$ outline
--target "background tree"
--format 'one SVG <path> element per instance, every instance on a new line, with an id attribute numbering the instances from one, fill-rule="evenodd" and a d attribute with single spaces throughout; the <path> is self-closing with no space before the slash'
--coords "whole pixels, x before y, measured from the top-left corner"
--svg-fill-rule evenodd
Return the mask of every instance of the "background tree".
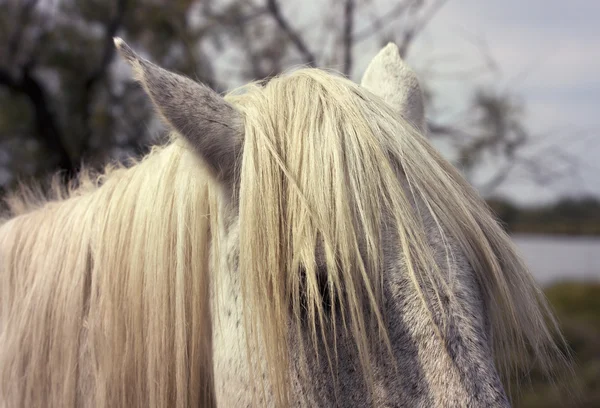
<path id="1" fill-rule="evenodd" d="M 185 74 L 222 91 L 250 80 L 266 78 L 297 64 L 332 67 L 355 79 L 360 79 L 355 64 L 357 55 L 376 52 L 378 47 L 389 41 L 395 41 L 405 57 L 416 38 L 445 0 L 391 0 L 385 13 L 375 14 L 370 0 L 332 0 L 325 2 L 286 2 L 275 0 L 53 0 L 0 0 L 0 170 L 0 187 L 9 190 L 18 178 L 42 178 L 60 169 L 67 178 L 75 175 L 83 162 L 95 168 L 108 161 L 143 154 L 151 143 L 161 142 L 161 126 L 155 119 L 149 102 L 139 87 L 133 82 L 127 69 L 115 54 L 112 37 L 119 34 L 139 51 L 166 68 Z M 449 143 L 454 149 L 456 162 L 469 178 L 492 157 L 504 164 L 478 186 L 490 193 L 506 180 L 509 169 L 523 159 L 517 154 L 529 141 L 518 99 L 510 92 L 475 86 L 463 118 L 442 122 L 430 108 L 429 137 Z M 439 94 L 426 86 L 428 100 L 432 109 Z"/>

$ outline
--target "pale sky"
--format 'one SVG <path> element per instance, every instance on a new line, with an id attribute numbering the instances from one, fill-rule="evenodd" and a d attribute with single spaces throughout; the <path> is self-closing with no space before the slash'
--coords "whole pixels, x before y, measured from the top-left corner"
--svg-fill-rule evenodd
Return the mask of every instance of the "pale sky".
<path id="1" fill-rule="evenodd" d="M 557 146 L 578 160 L 578 174 L 572 174 L 550 185 L 541 187 L 531 183 L 524 171 L 516 171 L 503 191 L 516 200 L 524 203 L 549 200 L 560 194 L 590 193 L 600 196 L 600 57 L 600 2 L 592 0 L 573 0 L 568 2 L 557 0 L 450 0 L 431 21 L 413 48 L 408 60 L 419 71 L 455 72 L 463 68 L 480 66 L 482 61 L 476 42 L 483 41 L 499 67 L 500 75 L 480 79 L 484 81 L 495 81 L 498 86 L 516 90 L 525 103 L 529 132 L 540 136 L 540 140 L 530 151 L 539 151 L 548 168 L 567 165 L 551 146 Z M 464 87 L 455 81 L 437 81 L 438 89 L 448 88 L 447 105 L 459 104 L 464 98 Z"/>

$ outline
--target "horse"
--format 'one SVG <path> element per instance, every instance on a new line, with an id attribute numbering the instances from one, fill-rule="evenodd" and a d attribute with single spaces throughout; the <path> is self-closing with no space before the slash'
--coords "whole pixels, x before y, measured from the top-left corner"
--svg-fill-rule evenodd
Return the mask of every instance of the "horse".
<path id="1" fill-rule="evenodd" d="M 397 46 L 390 43 L 373 58 L 359 85 L 332 71 L 305 67 L 244 86 L 223 96 L 196 81 L 163 69 L 136 54 L 121 38 L 115 38 L 116 47 L 172 132 L 168 142 L 128 165 L 111 165 L 99 174 L 84 170 L 67 188 L 55 182 L 49 194 L 23 188 L 6 200 L 11 210 L 0 226 L 0 406 L 13 407 L 125 406 L 130 407 L 368 406 L 385 407 L 507 407 L 509 379 L 535 365 L 549 369 L 569 361 L 557 323 L 543 295 L 507 235 L 473 187 L 427 142 L 423 94 L 415 73 L 401 60 Z"/>

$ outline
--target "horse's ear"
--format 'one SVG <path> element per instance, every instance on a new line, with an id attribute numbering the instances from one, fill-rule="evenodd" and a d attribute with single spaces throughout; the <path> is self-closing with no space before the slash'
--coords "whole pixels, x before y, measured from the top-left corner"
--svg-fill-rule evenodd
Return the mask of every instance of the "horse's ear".
<path id="1" fill-rule="evenodd" d="M 142 85 L 151 98 L 158 111 L 163 117 L 179 134 L 183 136 L 212 170 L 220 181 L 228 183 L 234 180 L 236 167 L 243 144 L 243 119 L 240 113 L 213 90 L 192 80 L 163 69 L 137 55 L 121 38 L 114 38 L 116 47 L 133 68 L 135 77 Z"/>
<path id="2" fill-rule="evenodd" d="M 425 132 L 425 123 L 423 95 L 416 75 L 401 59 L 398 47 L 394 43 L 389 43 L 376 55 L 367 68 L 362 78 L 361 85 L 373 93 L 381 97 L 408 121 L 420 130 Z"/>

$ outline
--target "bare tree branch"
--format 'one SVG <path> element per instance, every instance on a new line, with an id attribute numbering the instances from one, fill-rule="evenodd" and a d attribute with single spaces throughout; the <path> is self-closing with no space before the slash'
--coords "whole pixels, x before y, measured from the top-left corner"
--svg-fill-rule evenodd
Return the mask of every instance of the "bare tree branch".
<path id="1" fill-rule="evenodd" d="M 21 77 L 17 79 L 13 77 L 6 71 L 0 69 L 0 84 L 5 85 L 14 92 L 22 93 L 27 97 L 33 106 L 36 130 L 40 140 L 48 149 L 58 155 L 59 163 L 59 167 L 67 172 L 68 178 L 76 173 L 76 166 L 69 153 L 62 139 L 61 134 L 48 100 L 47 92 L 41 83 L 34 77 L 31 74 L 28 67 L 24 67 L 21 71 Z"/>
<path id="2" fill-rule="evenodd" d="M 448 0 L 438 0 L 425 12 L 424 16 L 409 29 L 405 31 L 402 40 L 399 45 L 400 53 L 401 56 L 404 57 L 408 54 L 409 49 L 415 37 L 424 29 L 434 16 Z"/>
<path id="3" fill-rule="evenodd" d="M 446 125 L 430 121 L 428 121 L 427 125 L 430 137 L 450 137 L 460 139 L 467 138 L 471 137 L 467 132 L 456 127 L 450 125 Z"/>
<path id="4" fill-rule="evenodd" d="M 353 58 L 352 52 L 353 50 L 353 27 L 354 19 L 355 1 L 353 0 L 346 0 L 344 7 L 344 25 L 342 39 L 343 50 L 344 54 L 343 63 L 343 73 L 347 75 L 351 73 Z"/>
<path id="5" fill-rule="evenodd" d="M 512 169 L 516 166 L 517 162 L 515 161 L 511 161 L 505 165 L 502 169 L 498 170 L 491 178 L 482 185 L 478 186 L 478 190 L 480 191 L 482 195 L 489 195 L 498 189 L 508 178 L 510 174 Z"/>
<path id="6" fill-rule="evenodd" d="M 398 3 L 390 10 L 378 18 L 374 20 L 370 27 L 368 27 L 356 33 L 353 38 L 353 43 L 358 43 L 368 39 L 374 35 L 382 32 L 386 26 L 394 22 L 402 16 L 408 13 L 413 14 L 414 10 L 424 8 L 426 4 L 421 0 L 412 0 Z M 402 38 L 399 42 L 399 46 L 400 52 L 403 57 L 407 54 L 410 46 L 415 37 L 424 29 L 433 17 L 448 0 L 436 0 L 425 12 L 419 19 L 412 19 L 414 22 L 410 28 L 403 30 Z"/>
<path id="7" fill-rule="evenodd" d="M 88 149 L 92 134 L 92 129 L 90 125 L 91 109 L 93 95 L 95 86 L 105 77 L 108 67 L 113 59 L 115 54 L 115 48 L 113 39 L 122 25 L 126 9 L 128 4 L 128 0 L 116 0 L 116 9 L 112 17 L 106 24 L 103 40 L 103 51 L 100 61 L 95 70 L 90 73 L 84 81 L 83 94 L 83 112 L 84 136 L 81 140 L 80 154 L 85 155 Z"/>
<path id="8" fill-rule="evenodd" d="M 58 155 L 58 166 L 66 171 L 68 178 L 76 173 L 76 165 L 64 142 L 56 119 L 50 104 L 47 91 L 42 83 L 32 75 L 31 71 L 35 63 L 35 55 L 31 55 L 28 61 L 17 67 L 14 75 L 8 70 L 0 69 L 0 84 L 14 92 L 24 94 L 29 100 L 33 109 L 36 132 L 41 143 L 50 151 Z M 19 52 L 23 36 L 31 15 L 38 2 L 37 0 L 28 0 L 20 11 L 19 23 L 10 37 L 6 54 L 15 60 Z"/>
<path id="9" fill-rule="evenodd" d="M 13 60 L 17 55 L 20 48 L 24 30 L 28 25 L 28 21 L 39 0 L 25 0 L 19 12 L 19 17 L 17 18 L 17 22 L 13 31 L 10 35 L 8 42 L 6 60 L 7 61 Z"/>
<path id="10" fill-rule="evenodd" d="M 309 49 L 301 37 L 289 24 L 282 14 L 277 0 L 267 0 L 266 7 L 268 11 L 275 20 L 280 29 L 285 32 L 301 55 L 305 63 L 310 66 L 314 66 L 316 62 L 314 54 Z"/>
<path id="11" fill-rule="evenodd" d="M 496 74 L 500 74 L 501 72 L 500 66 L 497 61 L 493 57 L 489 46 L 487 42 L 483 37 L 479 36 L 465 35 L 465 39 L 474 45 L 477 49 L 482 59 L 484 64 L 489 71 Z"/>
<path id="12" fill-rule="evenodd" d="M 382 16 L 374 20 L 371 26 L 364 29 L 356 33 L 353 37 L 353 41 L 356 43 L 366 40 L 372 36 L 381 32 L 382 32 L 385 26 L 393 22 L 397 19 L 404 14 L 411 5 L 417 2 L 413 0 L 410 2 L 400 2 L 393 8 L 387 12 Z"/>
<path id="13" fill-rule="evenodd" d="M 261 74 L 260 63 L 258 56 L 254 51 L 249 35 L 247 35 L 247 25 L 240 25 L 239 28 L 241 31 L 241 40 L 244 46 L 244 52 L 249 59 L 250 65 L 252 72 L 253 79 L 257 79 L 262 78 Z"/>
<path id="14" fill-rule="evenodd" d="M 113 39 L 122 25 L 128 2 L 127 0 L 116 0 L 116 9 L 111 20 L 106 23 L 103 41 L 103 50 L 101 59 L 95 70 L 88 75 L 85 84 L 85 89 L 88 91 L 99 81 L 103 78 L 109 65 L 115 54 L 115 48 Z"/>
<path id="15" fill-rule="evenodd" d="M 9 88 L 14 91 L 20 91 L 20 85 L 18 81 L 10 75 L 10 73 L 2 69 L 0 69 L 0 85 L 3 85 Z"/>

